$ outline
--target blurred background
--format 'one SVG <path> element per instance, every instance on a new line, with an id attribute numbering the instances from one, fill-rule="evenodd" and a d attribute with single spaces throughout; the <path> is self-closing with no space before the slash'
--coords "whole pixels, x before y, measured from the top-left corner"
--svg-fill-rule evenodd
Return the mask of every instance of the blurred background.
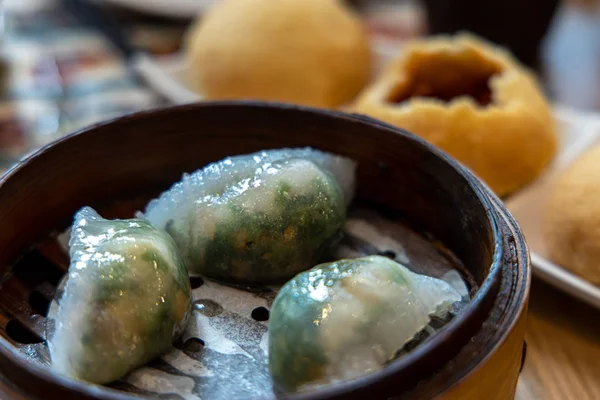
<path id="1" fill-rule="evenodd" d="M 7 167 L 25 152 L 79 127 L 115 116 L 172 102 L 155 88 L 160 76 L 155 77 L 151 85 L 132 68 L 131 53 L 142 51 L 153 55 L 152 61 L 179 52 L 182 38 L 191 21 L 203 12 L 214 0 L 4 0 L 1 76 L 2 80 L 0 114 L 0 167 Z M 536 71 L 553 102 L 583 110 L 594 111 L 600 107 L 600 2 L 592 0 L 483 1 L 478 0 L 346 0 L 361 13 L 375 42 L 395 53 L 405 40 L 434 33 L 446 33 L 469 30 L 509 48 L 521 61 Z"/>
<path id="2" fill-rule="evenodd" d="M 0 79 L 0 170 L 6 170 L 24 155 L 65 134 L 90 124 L 128 113 L 194 99 L 185 89 L 185 82 L 178 81 L 182 39 L 191 22 L 202 15 L 214 0 L 3 0 L 2 5 Z M 508 48 L 523 63 L 535 72 L 552 103 L 587 113 L 600 111 L 600 0 L 347 0 L 361 15 L 372 39 L 383 52 L 397 53 L 407 40 L 428 35 L 468 30 Z M 597 311 L 540 281 L 534 281 L 528 332 L 529 356 L 519 386 L 518 399 L 600 399 L 600 327 Z"/>

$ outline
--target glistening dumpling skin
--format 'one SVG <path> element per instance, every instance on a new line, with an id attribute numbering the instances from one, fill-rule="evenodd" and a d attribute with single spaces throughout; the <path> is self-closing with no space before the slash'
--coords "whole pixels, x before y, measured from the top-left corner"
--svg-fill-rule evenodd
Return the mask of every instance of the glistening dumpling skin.
<path id="1" fill-rule="evenodd" d="M 345 220 L 346 204 L 352 196 L 354 180 L 354 163 L 344 158 L 310 149 L 292 149 L 268 151 L 228 158 L 208 166 L 190 175 L 185 175 L 181 181 L 148 205 L 145 217 L 157 227 L 163 228 L 172 236 L 179 247 L 191 274 L 200 275 L 217 280 L 236 284 L 257 285 L 281 282 L 314 265 L 336 240 Z"/>
<path id="2" fill-rule="evenodd" d="M 122 377 L 133 369 L 150 361 L 171 347 L 173 341 L 183 330 L 191 308 L 191 289 L 185 265 L 172 238 L 164 232 L 156 229 L 148 222 L 140 219 L 122 220 L 105 220 L 90 208 L 85 207 L 76 214 L 69 243 L 71 262 L 62 294 L 50 310 L 48 319 L 53 320 L 54 328 L 49 331 L 49 347 L 53 367 L 63 374 L 86 381 L 101 384 L 109 383 Z"/>
<path id="3" fill-rule="evenodd" d="M 269 367 L 275 385 L 285 391 L 298 391 L 312 385 L 320 385 L 354 378 L 363 374 L 381 369 L 401 348 L 429 323 L 431 315 L 445 315 L 461 297 L 454 288 L 442 280 L 414 273 L 392 260 L 378 255 L 355 259 L 347 259 L 320 265 L 298 275 L 284 285 L 276 297 L 270 313 L 269 328 Z"/>

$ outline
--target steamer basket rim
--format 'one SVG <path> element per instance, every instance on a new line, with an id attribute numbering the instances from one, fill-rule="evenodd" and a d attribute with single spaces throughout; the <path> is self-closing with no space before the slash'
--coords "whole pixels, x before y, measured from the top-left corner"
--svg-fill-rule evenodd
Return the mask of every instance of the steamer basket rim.
<path id="1" fill-rule="evenodd" d="M 352 395 L 371 386 L 396 377 L 428 353 L 442 347 L 447 338 L 454 336 L 459 328 L 482 312 L 482 307 L 496 296 L 500 284 L 503 253 L 503 238 L 500 231 L 498 220 L 499 216 L 493 203 L 494 195 L 465 167 L 442 151 L 431 145 L 421 138 L 401 129 L 363 115 L 287 104 L 246 100 L 242 101 L 225 101 L 203 102 L 172 106 L 143 111 L 105 121 L 80 129 L 57 140 L 30 154 L 6 172 L 0 179 L 0 192 L 4 185 L 16 176 L 34 160 L 42 157 L 47 153 L 60 150 L 64 143 L 75 137 L 86 135 L 101 134 L 106 127 L 116 128 L 120 125 L 130 124 L 142 119 L 173 117 L 181 113 L 188 113 L 219 108 L 255 110 L 264 112 L 283 113 L 302 113 L 323 119 L 335 120 L 349 124 L 357 124 L 404 137 L 442 160 L 449 168 L 453 169 L 466 181 L 485 210 L 492 234 L 494 243 L 493 261 L 488 273 L 475 296 L 461 313 L 424 344 L 377 372 L 312 393 L 296 395 L 290 398 L 306 400 L 313 399 L 336 398 L 345 395 Z M 27 359 L 6 340 L 1 337 L 0 344 L 0 356 L 6 359 L 0 361 L 3 365 L 7 362 L 24 368 L 26 372 L 52 385 L 60 385 L 79 394 L 101 399 L 119 400 L 140 398 L 114 389 L 92 385 L 82 381 L 73 380 L 52 372 L 52 370 Z"/>

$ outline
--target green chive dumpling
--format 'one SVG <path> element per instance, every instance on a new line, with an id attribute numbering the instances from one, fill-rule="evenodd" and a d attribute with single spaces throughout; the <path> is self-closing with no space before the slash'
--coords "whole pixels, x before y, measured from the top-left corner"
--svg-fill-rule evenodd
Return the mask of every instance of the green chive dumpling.
<path id="1" fill-rule="evenodd" d="M 71 262 L 64 287 L 49 312 L 50 325 L 48 329 L 49 347 L 53 367 L 63 374 L 86 381 L 101 384 L 109 383 L 122 377 L 131 370 L 148 362 L 170 348 L 174 339 L 182 332 L 191 309 L 191 290 L 186 268 L 175 244 L 169 235 L 153 227 L 149 222 L 140 219 L 120 220 L 107 220 L 102 218 L 91 208 L 85 207 L 76 214 L 69 241 Z"/>
<path id="2" fill-rule="evenodd" d="M 354 378 L 363 374 L 381 369 L 403 346 L 428 325 L 432 316 L 446 317 L 455 302 L 460 301 L 461 297 L 456 290 L 445 281 L 412 272 L 402 265 L 385 257 L 370 256 L 356 259 L 346 259 L 317 266 L 296 276 L 282 287 L 275 299 L 270 312 L 269 327 L 269 367 L 274 384 L 285 391 L 301 391 L 312 385 L 321 385 Z"/>
<path id="3" fill-rule="evenodd" d="M 262 285 L 281 282 L 314 265 L 335 242 L 345 221 L 346 207 L 352 196 L 354 181 L 354 163 L 348 159 L 311 149 L 286 149 L 268 151 L 228 158 L 210 165 L 190 175 L 184 175 L 183 179 L 148 205 L 145 216 L 154 226 L 165 229 L 174 239 L 181 251 L 190 273 L 226 282 L 253 285 Z"/>

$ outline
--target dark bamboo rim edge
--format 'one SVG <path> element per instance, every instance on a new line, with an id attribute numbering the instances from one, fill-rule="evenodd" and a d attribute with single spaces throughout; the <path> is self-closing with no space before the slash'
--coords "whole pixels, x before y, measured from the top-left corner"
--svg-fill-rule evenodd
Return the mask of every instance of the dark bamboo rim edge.
<path id="1" fill-rule="evenodd" d="M 527 312 L 529 295 L 532 281 L 531 261 L 530 257 L 529 248 L 520 228 L 515 219 L 497 196 L 488 188 L 489 195 L 501 215 L 514 234 L 513 236 L 517 245 L 516 258 L 523 261 L 526 267 L 519 270 L 520 273 L 515 277 L 516 282 L 514 292 L 519 294 L 517 298 L 512 299 L 509 305 L 516 303 L 517 307 L 507 307 L 507 318 L 511 322 L 508 324 L 504 325 L 502 331 L 498 332 L 499 340 L 485 352 L 485 356 L 478 361 L 481 365 L 487 363 L 495 354 L 504 343 L 509 334 L 512 332 L 522 315 Z M 473 369 L 463 371 L 463 375 L 456 381 L 450 382 L 436 394 L 436 398 L 451 388 L 459 386 L 468 380 L 477 371 Z"/>

